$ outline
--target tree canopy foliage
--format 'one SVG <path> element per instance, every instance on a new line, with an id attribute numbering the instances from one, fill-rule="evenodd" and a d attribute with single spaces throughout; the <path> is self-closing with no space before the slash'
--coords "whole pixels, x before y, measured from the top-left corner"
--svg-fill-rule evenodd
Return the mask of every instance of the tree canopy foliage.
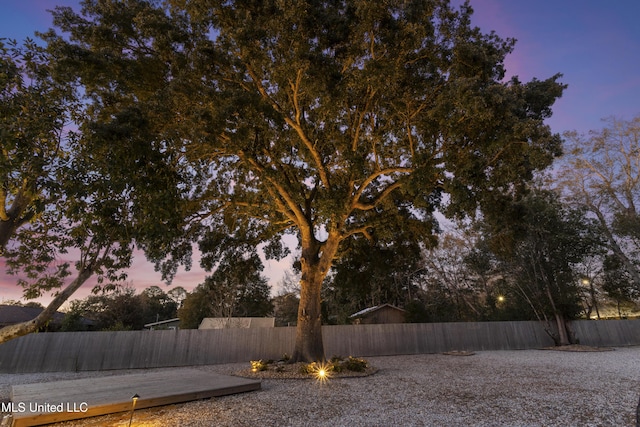
<path id="1" fill-rule="evenodd" d="M 6 263 L 9 273 L 18 275 L 17 284 L 23 287 L 25 299 L 36 298 L 49 291 L 56 292 L 53 300 L 41 314 L 31 321 L 5 327 L 0 330 L 0 342 L 34 331 L 47 322 L 60 306 L 92 275 L 97 274 L 99 282 L 122 279 L 121 269 L 129 266 L 134 233 L 128 232 L 119 212 L 124 202 L 123 194 L 111 186 L 113 181 L 88 168 L 88 159 L 80 153 L 79 134 L 68 127 L 80 122 L 85 111 L 74 82 L 59 78 L 57 63 L 52 53 L 28 39 L 21 47 L 16 42 L 0 43 L 0 134 L 2 142 L 0 154 L 0 254 Z M 75 257 L 75 276 L 67 283 L 69 276 L 73 275 L 72 261 L 58 259 L 71 251 Z"/>
<path id="2" fill-rule="evenodd" d="M 143 245 L 153 259 L 166 261 L 163 272 L 170 277 L 179 262 L 188 262 L 192 240 L 200 241 L 202 250 L 220 262 L 228 251 L 265 242 L 268 256 L 284 256 L 280 238 L 284 232 L 296 235 L 300 244 L 301 292 L 294 360 L 316 360 L 324 357 L 321 334 L 321 285 L 343 243 L 354 236 L 384 242 L 391 230 L 403 230 L 419 241 L 430 241 L 435 228 L 434 211 L 443 207 L 443 193 L 449 196 L 445 211 L 450 215 L 474 214 L 479 207 L 489 216 L 498 214 L 501 199 L 519 194 L 535 170 L 546 168 L 560 151 L 560 139 L 543 122 L 551 113 L 551 106 L 564 90 L 558 76 L 522 83 L 515 77 L 505 83 L 504 57 L 513 50 L 514 41 L 483 33 L 470 25 L 472 10 L 468 2 L 455 9 L 445 0 L 239 1 L 84 1 L 81 15 L 68 8 L 56 8 L 55 22 L 68 38 L 49 33 L 46 38 L 69 76 L 81 83 L 90 105 L 84 131 L 92 131 L 92 139 L 105 136 L 112 162 L 99 162 L 102 168 L 129 177 L 128 191 L 143 198 L 145 185 L 161 185 L 164 190 L 148 206 L 156 206 L 149 213 L 158 221 L 144 229 L 151 236 L 163 235 L 167 244 Z M 190 203 L 170 204 L 181 191 L 188 193 Z"/>
<path id="3" fill-rule="evenodd" d="M 77 105 L 74 91 L 70 85 L 60 84 L 52 76 L 51 67 L 44 49 L 31 40 L 26 40 L 22 46 L 13 41 L 0 40 L 0 138 L 2 142 L 0 150 L 0 255 L 4 253 L 9 240 L 19 228 L 30 222 L 36 221 L 48 205 L 59 197 L 58 172 L 64 165 L 68 154 L 63 144 L 65 137 L 65 125 L 69 123 Z"/>

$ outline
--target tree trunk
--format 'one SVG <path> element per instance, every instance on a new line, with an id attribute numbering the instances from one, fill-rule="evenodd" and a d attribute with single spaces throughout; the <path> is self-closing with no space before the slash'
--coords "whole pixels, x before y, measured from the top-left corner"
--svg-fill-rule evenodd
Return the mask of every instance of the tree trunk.
<path id="1" fill-rule="evenodd" d="M 595 288 L 592 280 L 590 280 L 589 283 L 590 288 L 590 292 L 592 307 L 595 308 L 596 313 L 596 317 L 599 321 L 600 320 L 600 316 L 596 295 Z M 590 316 L 592 309 L 590 309 L 587 318 L 590 319 Z"/>
<path id="2" fill-rule="evenodd" d="M 316 361 L 323 361 L 325 358 L 322 335 L 321 314 L 321 290 L 322 280 L 305 281 L 304 278 L 301 282 L 300 300 L 298 312 L 295 347 L 291 362 L 305 361 L 307 362 Z"/>
<path id="3" fill-rule="evenodd" d="M 562 346 L 572 344 L 568 334 L 566 321 L 563 315 L 555 312 L 556 325 L 557 325 L 559 340 L 559 345 Z"/>
<path id="4" fill-rule="evenodd" d="M 33 320 L 12 325 L 0 329 L 0 344 L 36 331 L 45 325 L 49 321 L 64 302 L 80 287 L 90 278 L 93 273 L 93 268 L 91 267 L 85 267 L 71 283 L 53 299 L 51 303 Z"/>
<path id="5" fill-rule="evenodd" d="M 560 346 L 567 345 L 571 344 L 567 331 L 567 327 L 566 320 L 563 314 L 559 312 L 557 308 L 549 286 L 549 284 L 545 285 L 545 290 L 549 301 L 552 308 L 555 319 L 558 332 L 558 341 L 556 344 Z"/>
<path id="6" fill-rule="evenodd" d="M 324 242 L 319 242 L 309 233 L 301 239 L 301 266 L 302 274 L 300 284 L 300 299 L 294 351 L 290 361 L 294 363 L 299 362 L 325 361 L 325 356 L 322 335 L 321 310 L 321 291 L 323 281 L 332 263 L 341 240 L 337 232 L 330 232 L 328 239 Z"/>

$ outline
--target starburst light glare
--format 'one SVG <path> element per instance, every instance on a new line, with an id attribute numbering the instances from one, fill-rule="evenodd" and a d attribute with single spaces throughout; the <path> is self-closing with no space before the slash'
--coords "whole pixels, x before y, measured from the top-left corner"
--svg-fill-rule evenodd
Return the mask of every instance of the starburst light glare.
<path id="1" fill-rule="evenodd" d="M 317 368 L 314 373 L 316 380 L 323 383 L 327 381 L 330 377 L 330 367 L 324 364 L 320 364 Z"/>

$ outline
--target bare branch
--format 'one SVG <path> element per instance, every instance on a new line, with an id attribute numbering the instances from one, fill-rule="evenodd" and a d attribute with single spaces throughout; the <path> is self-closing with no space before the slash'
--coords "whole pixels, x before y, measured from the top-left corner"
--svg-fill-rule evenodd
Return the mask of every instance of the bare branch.
<path id="1" fill-rule="evenodd" d="M 355 133 L 353 137 L 352 144 L 352 151 L 355 152 L 357 148 L 357 145 L 359 141 L 361 129 L 363 123 L 367 112 L 371 106 L 371 102 L 377 91 L 369 86 L 368 85 L 367 90 L 368 97 L 367 95 L 366 99 L 365 104 L 362 110 L 359 115 L 358 120 L 355 126 Z"/>

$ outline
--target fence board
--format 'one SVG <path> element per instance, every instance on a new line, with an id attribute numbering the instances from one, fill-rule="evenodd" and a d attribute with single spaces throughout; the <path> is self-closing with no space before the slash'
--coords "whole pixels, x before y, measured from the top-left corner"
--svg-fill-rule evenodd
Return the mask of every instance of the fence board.
<path id="1" fill-rule="evenodd" d="M 37 333 L 19 338 L 0 345 L 0 373 L 63 371 L 74 371 L 183 366 L 239 362 L 257 359 L 277 359 L 293 350 L 295 339 L 295 327 L 281 328 L 155 331 Z M 438 353 L 455 350 L 476 351 L 539 348 L 554 345 L 540 322 L 485 322 L 481 323 L 451 323 L 323 326 L 323 337 L 326 356 L 381 356 L 403 354 Z M 581 344 L 596 346 L 619 346 L 640 345 L 640 320 L 622 320 L 594 321 L 573 321 L 571 327 Z"/>

